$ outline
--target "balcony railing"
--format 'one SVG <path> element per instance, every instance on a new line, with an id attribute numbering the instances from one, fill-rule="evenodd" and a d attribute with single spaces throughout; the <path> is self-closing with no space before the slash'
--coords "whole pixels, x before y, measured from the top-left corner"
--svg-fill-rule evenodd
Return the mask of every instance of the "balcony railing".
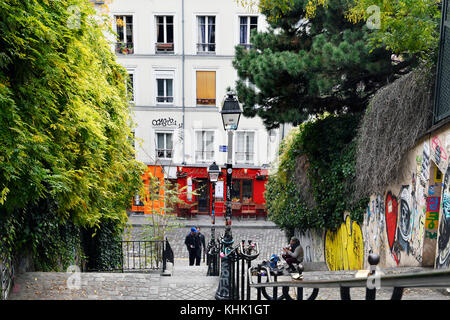
<path id="1" fill-rule="evenodd" d="M 216 99 L 198 99 L 197 97 L 197 105 L 216 105 Z"/>
<path id="2" fill-rule="evenodd" d="M 157 102 L 160 103 L 173 103 L 173 97 L 157 96 Z"/>
<path id="3" fill-rule="evenodd" d="M 171 159 L 173 155 L 173 149 L 156 149 L 156 153 L 158 158 L 165 159 Z"/>
<path id="4" fill-rule="evenodd" d="M 235 155 L 236 163 L 253 164 L 254 162 L 254 157 L 255 153 L 253 152 L 235 152 Z"/>
<path id="5" fill-rule="evenodd" d="M 197 53 L 200 54 L 215 54 L 216 44 L 214 43 L 197 43 Z"/>
<path id="6" fill-rule="evenodd" d="M 133 43 L 127 43 L 117 42 L 116 45 L 115 52 L 121 54 L 133 54 L 134 52 L 134 48 Z"/>
<path id="7" fill-rule="evenodd" d="M 207 161 L 212 161 L 212 160 L 214 157 L 214 151 L 196 151 L 195 153 L 195 157 L 196 161 L 206 162 Z"/>
<path id="8" fill-rule="evenodd" d="M 157 53 L 170 54 L 174 53 L 174 43 L 156 43 L 155 46 L 155 52 Z"/>

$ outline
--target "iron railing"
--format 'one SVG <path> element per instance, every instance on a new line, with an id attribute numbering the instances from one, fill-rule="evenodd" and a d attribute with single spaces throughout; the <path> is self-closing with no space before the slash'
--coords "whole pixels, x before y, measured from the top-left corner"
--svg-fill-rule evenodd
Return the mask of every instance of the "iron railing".
<path id="1" fill-rule="evenodd" d="M 258 257 L 260 253 L 258 244 L 249 239 L 247 245 L 243 239 L 240 244 L 234 248 L 230 248 L 230 250 L 224 254 L 225 259 L 221 259 L 220 255 L 215 259 L 220 259 L 220 271 L 218 270 L 216 275 L 221 275 L 221 277 L 216 295 L 216 299 L 220 300 L 225 298 L 229 300 L 250 300 L 251 289 L 250 286 L 250 279 L 247 275 L 248 270 L 250 270 L 252 261 Z M 222 239 L 218 242 L 220 243 L 219 252 L 225 252 Z"/>
<path id="2" fill-rule="evenodd" d="M 197 43 L 197 53 L 200 54 L 215 54 L 216 46 L 216 44 L 214 43 Z"/>
<path id="3" fill-rule="evenodd" d="M 360 278 L 348 278 L 325 280 L 313 280 L 277 281 L 277 276 L 272 274 L 269 269 L 260 264 L 248 270 L 248 276 L 251 282 L 249 287 L 257 289 L 257 300 L 262 300 L 262 296 L 267 300 L 303 300 L 303 288 L 312 288 L 313 290 L 307 300 L 315 300 L 319 293 L 319 289 L 324 288 L 340 288 L 340 296 L 342 300 L 351 300 L 350 288 L 366 288 L 366 300 L 376 300 L 376 291 L 379 289 L 393 288 L 391 300 L 400 300 L 403 296 L 404 289 L 409 288 L 446 288 L 450 287 L 450 270 L 444 270 L 415 273 L 409 273 L 389 275 L 382 275 L 376 271 L 372 271 L 366 275 Z M 296 299 L 291 296 L 291 288 L 297 289 L 296 295 Z M 376 264 L 371 264 L 371 270 L 375 270 L 374 266 L 378 263 L 379 259 L 377 255 Z M 267 293 L 268 287 L 273 289 L 272 294 Z M 253 282 L 253 278 L 256 274 L 257 282 Z M 281 295 L 278 295 L 278 288 L 281 288 Z M 266 276 L 266 282 L 261 280 Z M 300 269 L 300 274 L 304 270 Z M 369 262 L 371 258 L 369 255 Z"/>
<path id="4" fill-rule="evenodd" d="M 165 240 L 141 241 L 122 241 L 122 263 L 121 268 L 122 272 L 140 272 L 154 270 L 160 270 L 165 271 L 167 266 L 167 261 L 174 263 L 173 252 L 167 239 Z"/>
<path id="5" fill-rule="evenodd" d="M 121 247 L 120 262 L 115 267 L 99 268 L 93 268 L 86 270 L 89 272 L 138 272 L 161 271 L 163 274 L 167 269 L 167 262 L 174 263 L 174 254 L 166 237 L 166 240 L 136 241 L 121 241 Z"/>

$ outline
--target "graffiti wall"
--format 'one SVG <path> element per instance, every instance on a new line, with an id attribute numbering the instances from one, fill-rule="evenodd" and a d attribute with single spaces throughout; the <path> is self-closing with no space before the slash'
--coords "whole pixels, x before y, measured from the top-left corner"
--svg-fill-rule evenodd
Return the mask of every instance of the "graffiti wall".
<path id="1" fill-rule="evenodd" d="M 368 204 L 363 224 L 359 225 L 347 216 L 338 230 L 310 231 L 295 232 L 304 247 L 306 262 L 325 262 L 330 270 L 355 269 L 368 269 L 367 257 L 372 252 L 380 255 L 379 267 L 412 266 L 432 266 L 436 268 L 450 268 L 450 124 L 421 140 L 404 158 L 401 181 L 389 186 L 382 194 L 372 195 Z"/>
<path id="2" fill-rule="evenodd" d="M 339 270 L 357 270 L 363 268 L 364 253 L 362 232 L 360 226 L 355 221 L 351 221 L 348 215 L 345 220 L 338 229 L 337 231 L 327 230 L 325 236 L 325 261 L 329 269 L 334 271 Z"/>
<path id="3" fill-rule="evenodd" d="M 450 234 L 450 165 L 448 165 L 444 178 L 444 182 L 442 196 L 442 213 L 440 222 L 439 226 L 439 230 L 438 249 L 436 263 L 436 268 L 449 268 L 450 264 L 450 240 L 449 242 Z"/>
<path id="4" fill-rule="evenodd" d="M 298 231 L 298 229 L 296 233 L 295 231 L 295 236 L 299 239 L 302 246 L 304 250 L 304 262 L 321 262 L 325 261 L 324 258 L 324 231 L 311 230 L 303 231 Z"/>

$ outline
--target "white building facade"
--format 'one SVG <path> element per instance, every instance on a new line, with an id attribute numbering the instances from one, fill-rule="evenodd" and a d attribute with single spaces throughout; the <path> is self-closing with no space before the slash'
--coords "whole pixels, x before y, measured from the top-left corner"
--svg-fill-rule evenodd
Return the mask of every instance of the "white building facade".
<path id="1" fill-rule="evenodd" d="M 114 0 L 107 8 L 118 38 L 114 46 L 119 62 L 127 69 L 130 76 L 129 87 L 130 100 L 134 107 L 136 159 L 150 166 L 163 166 L 166 178 L 176 179 L 182 167 L 205 168 L 215 162 L 220 166 L 225 166 L 227 153 L 223 147 L 228 144 L 220 113 L 222 103 L 228 88 L 234 89 L 237 73 L 232 64 L 236 45 L 250 46 L 250 33 L 252 29 L 263 30 L 268 28 L 264 16 L 256 12 L 251 12 L 233 0 Z M 233 167 L 239 169 L 267 169 L 276 157 L 279 143 L 283 135 L 282 130 L 266 130 L 261 119 L 241 117 L 238 129 L 234 134 L 233 149 Z"/>

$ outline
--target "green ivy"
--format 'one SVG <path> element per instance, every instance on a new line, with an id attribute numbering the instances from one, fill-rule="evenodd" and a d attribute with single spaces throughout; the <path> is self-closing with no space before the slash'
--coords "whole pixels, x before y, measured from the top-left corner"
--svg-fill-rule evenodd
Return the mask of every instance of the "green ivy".
<path id="1" fill-rule="evenodd" d="M 352 219 L 361 223 L 368 199 L 361 199 L 355 203 L 349 198 L 353 191 L 353 183 L 355 176 L 355 135 L 361 117 L 357 115 L 326 115 L 315 120 L 307 122 L 294 129 L 281 145 L 279 155 L 278 171 L 269 177 L 265 195 L 270 219 L 283 228 L 291 230 L 297 229 L 335 229 L 341 224 L 345 211 L 349 212 Z M 308 163 L 307 175 L 310 181 L 310 191 L 315 201 L 315 206 L 307 205 L 303 192 L 294 181 L 295 177 L 296 158 L 303 155 L 307 157 Z"/>
<path id="2" fill-rule="evenodd" d="M 143 164 L 134 159 L 134 149 L 130 140 L 133 123 L 125 85 L 127 72 L 118 62 L 105 35 L 110 29 L 107 20 L 99 18 L 91 1 L 76 0 L 42 1 L 38 0 L 0 0 L 0 240 L 0 254 L 10 257 L 23 252 L 30 252 L 37 270 L 59 270 L 84 258 L 86 250 L 80 238 L 94 239 L 101 248 L 88 258 L 90 262 L 104 266 L 111 257 L 110 264 L 117 265 L 117 238 L 127 220 L 126 209 L 130 204 L 130 197 L 142 187 Z"/>

